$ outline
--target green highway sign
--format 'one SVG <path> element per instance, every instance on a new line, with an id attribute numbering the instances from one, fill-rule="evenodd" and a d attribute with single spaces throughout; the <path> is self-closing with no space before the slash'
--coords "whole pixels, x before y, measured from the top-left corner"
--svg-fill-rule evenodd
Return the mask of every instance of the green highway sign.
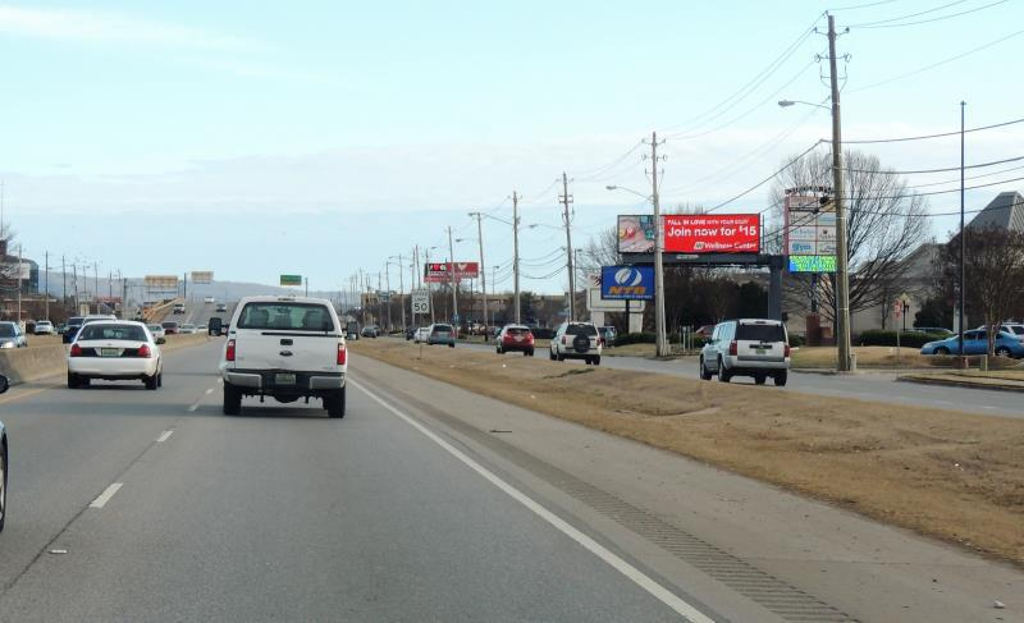
<path id="1" fill-rule="evenodd" d="M 301 286 L 303 282 L 302 275 L 295 275 L 282 274 L 280 277 L 280 286 Z"/>

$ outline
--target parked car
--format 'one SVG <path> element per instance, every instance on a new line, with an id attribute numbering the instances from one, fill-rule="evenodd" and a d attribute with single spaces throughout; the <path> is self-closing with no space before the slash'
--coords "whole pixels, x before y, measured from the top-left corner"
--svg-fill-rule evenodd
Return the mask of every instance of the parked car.
<path id="1" fill-rule="evenodd" d="M 27 338 L 18 323 L 14 322 L 0 322 L 0 348 L 6 349 L 9 348 L 17 348 L 28 347 Z"/>
<path id="2" fill-rule="evenodd" d="M 380 336 L 380 329 L 375 325 L 367 325 L 362 329 L 361 333 L 362 337 L 372 338 L 376 338 Z"/>
<path id="3" fill-rule="evenodd" d="M 1018 340 L 1024 343 L 1024 324 L 1008 322 L 1004 322 L 1000 327 L 1000 331 L 1004 331 L 1012 334 L 1018 338 Z M 984 330 L 987 328 L 984 325 L 977 327 L 977 330 Z"/>
<path id="4" fill-rule="evenodd" d="M 68 364 L 67 385 L 70 389 L 88 387 L 92 379 L 115 380 L 142 380 L 148 390 L 155 390 L 162 385 L 162 359 L 159 344 L 163 343 L 163 338 L 154 338 L 143 323 L 132 321 L 103 320 L 86 323 L 79 332 L 69 351 L 67 360 Z"/>
<path id="5" fill-rule="evenodd" d="M 7 503 L 8 475 L 8 440 L 3 422 L 0 420 L 0 533 L 3 530 L 8 508 Z M 5 393 L 9 387 L 9 381 L 6 376 L 0 375 L 0 394 Z"/>
<path id="6" fill-rule="evenodd" d="M 212 296 L 208 296 L 204 298 L 204 304 L 214 304 L 216 299 Z"/>
<path id="7" fill-rule="evenodd" d="M 777 386 L 785 386 L 790 366 L 790 349 L 786 327 L 781 321 L 765 319 L 739 319 L 722 322 L 715 326 L 710 338 L 702 349 L 699 362 L 700 378 L 710 380 L 716 373 L 720 382 L 729 382 L 733 376 L 753 376 L 756 384 L 762 385 L 770 375 Z"/>
<path id="8" fill-rule="evenodd" d="M 524 325 L 506 325 L 501 331 L 497 339 L 496 350 L 497 354 L 503 354 L 509 352 L 523 352 L 525 356 L 534 356 L 535 346 L 535 341 L 532 333 L 529 328 Z"/>
<path id="9" fill-rule="evenodd" d="M 559 326 L 549 345 L 549 358 L 553 360 L 562 361 L 566 359 L 583 359 L 587 365 L 600 365 L 602 350 L 602 346 L 599 333 L 596 326 L 589 322 L 567 322 Z"/>
<path id="10" fill-rule="evenodd" d="M 316 298 L 259 296 L 243 298 L 236 307 L 231 323 L 232 333 L 226 341 L 220 366 L 223 383 L 223 411 L 225 415 L 238 415 L 243 396 L 269 396 L 282 403 L 290 403 L 300 399 L 320 398 L 330 418 L 344 418 L 346 407 L 347 350 L 341 323 L 330 300 Z"/>
<path id="11" fill-rule="evenodd" d="M 150 324 L 146 326 L 155 339 L 164 338 L 166 337 L 166 332 L 163 327 L 159 324 Z"/>
<path id="12" fill-rule="evenodd" d="M 193 334 L 197 333 L 197 327 L 193 324 L 187 323 L 180 326 L 180 334 Z"/>
<path id="13" fill-rule="evenodd" d="M 411 326 L 406 329 L 405 334 L 405 338 L 407 341 L 412 340 L 415 333 L 417 329 L 416 327 L 411 327 Z"/>
<path id="14" fill-rule="evenodd" d="M 419 327 L 415 332 L 413 338 L 413 343 L 427 343 L 430 333 L 430 327 Z"/>
<path id="15" fill-rule="evenodd" d="M 74 339 L 84 320 L 84 317 L 78 316 L 68 318 L 63 334 L 62 343 L 70 343 L 74 341 Z"/>
<path id="16" fill-rule="evenodd" d="M 227 312 L 227 305 L 224 303 L 218 303 L 216 306 L 216 312 Z"/>
<path id="17" fill-rule="evenodd" d="M 614 326 L 603 326 L 598 328 L 600 338 L 601 342 L 604 347 L 613 347 L 617 336 L 617 332 Z"/>
<path id="18" fill-rule="evenodd" d="M 180 333 L 180 326 L 178 322 L 174 321 L 164 321 L 161 325 L 164 329 L 167 335 L 172 335 Z"/>
<path id="19" fill-rule="evenodd" d="M 426 343 L 429 345 L 447 345 L 452 348 L 455 348 L 456 336 L 455 328 L 452 325 L 444 323 L 437 323 L 430 325 Z"/>
<path id="20" fill-rule="evenodd" d="M 1015 334 L 1005 331 L 1001 331 L 996 338 L 994 351 L 997 356 L 1019 358 L 1024 357 L 1024 346 Z M 987 331 L 978 329 L 964 332 L 964 355 L 982 355 L 988 353 Z M 955 335 L 945 339 L 926 343 L 919 352 L 923 355 L 959 355 L 959 335 Z"/>
<path id="21" fill-rule="evenodd" d="M 34 330 L 34 335 L 52 335 L 56 333 L 56 330 L 52 322 L 48 320 L 40 320 L 35 323 Z"/>
<path id="22" fill-rule="evenodd" d="M 955 333 L 950 329 L 938 327 L 914 327 L 913 331 L 924 333 L 936 335 L 947 336 L 952 335 Z"/>

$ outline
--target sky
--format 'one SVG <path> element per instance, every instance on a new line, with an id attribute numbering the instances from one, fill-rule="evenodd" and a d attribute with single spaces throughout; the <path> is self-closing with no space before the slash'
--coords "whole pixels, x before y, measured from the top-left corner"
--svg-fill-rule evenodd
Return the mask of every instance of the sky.
<path id="1" fill-rule="evenodd" d="M 616 214 L 650 211 L 644 197 L 605 188 L 613 184 L 647 196 L 651 132 L 659 134 L 663 206 L 723 204 L 722 212 L 753 212 L 768 206 L 769 185 L 752 188 L 793 157 L 831 134 L 829 111 L 806 104 L 780 109 L 779 98 L 827 104 L 827 50 L 825 10 L 848 32 L 839 38 L 844 140 L 919 136 L 959 129 L 960 100 L 966 100 L 968 128 L 1019 119 L 1024 88 L 1016 78 L 1024 49 L 1022 0 L 787 2 L 686 3 L 668 0 L 641 3 L 545 2 L 195 2 L 0 2 L 0 178 L 4 186 L 4 218 L 30 258 L 85 262 L 133 276 L 212 269 L 220 279 L 274 283 L 281 272 L 306 275 L 314 288 L 347 289 L 352 274 L 384 271 L 387 261 L 407 263 L 414 246 L 432 249 L 433 260 L 447 257 L 449 225 L 457 261 L 479 259 L 474 211 L 482 211 L 485 265 L 498 268 L 498 289 L 511 287 L 511 193 L 518 192 L 525 227 L 520 237 L 525 289 L 556 293 L 566 285 L 557 252 L 565 243 L 555 181 L 565 171 L 572 182 L 574 247 L 614 225 Z M 958 166 L 959 140 L 955 138 L 857 145 L 900 171 Z M 967 135 L 967 163 L 981 163 L 1023 155 L 1024 123 Z M 1006 171 L 976 181 L 994 185 L 968 193 L 968 210 L 982 207 L 1000 190 L 1024 190 L 1012 163 L 982 172 Z M 954 190 L 956 173 L 908 175 L 908 182 L 932 191 Z M 956 192 L 929 196 L 929 210 L 943 214 L 960 206 Z M 941 239 L 955 226 L 956 217 L 931 218 L 932 234 Z M 396 266 L 388 269 L 396 290 Z"/>

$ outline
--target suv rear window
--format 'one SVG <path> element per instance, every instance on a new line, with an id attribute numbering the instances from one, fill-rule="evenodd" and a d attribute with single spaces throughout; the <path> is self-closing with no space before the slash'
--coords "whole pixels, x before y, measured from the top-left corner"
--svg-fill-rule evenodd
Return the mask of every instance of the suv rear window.
<path id="1" fill-rule="evenodd" d="M 433 332 L 446 332 L 451 333 L 453 328 L 449 325 L 437 324 L 433 326 Z"/>
<path id="2" fill-rule="evenodd" d="M 738 324 L 737 331 L 736 340 L 767 342 L 783 342 L 787 339 L 782 325 L 774 324 Z"/>
<path id="3" fill-rule="evenodd" d="M 577 335 L 594 336 L 599 334 L 593 325 L 585 324 L 571 324 L 567 326 L 565 334 L 570 335 Z"/>
<path id="4" fill-rule="evenodd" d="M 70 317 L 67 322 L 68 326 L 80 325 L 83 321 L 83 317 Z"/>
<path id="5" fill-rule="evenodd" d="M 237 329 L 263 329 L 276 330 L 329 332 L 335 329 L 329 310 L 324 305 L 290 302 L 263 302 L 259 303 L 247 303 L 240 314 Z"/>
<path id="6" fill-rule="evenodd" d="M 115 340 L 138 341 L 142 342 L 149 341 L 146 332 L 141 327 L 133 325 L 111 324 L 102 324 L 90 323 L 83 328 L 78 340 L 100 340 L 104 339 Z"/>

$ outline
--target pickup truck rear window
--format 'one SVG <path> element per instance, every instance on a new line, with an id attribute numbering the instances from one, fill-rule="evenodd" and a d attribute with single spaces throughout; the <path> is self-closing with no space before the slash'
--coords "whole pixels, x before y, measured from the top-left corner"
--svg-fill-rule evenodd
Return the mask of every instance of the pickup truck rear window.
<path id="1" fill-rule="evenodd" d="M 276 302 L 263 302 L 261 303 L 247 303 L 240 314 L 237 325 L 238 329 L 330 332 L 336 330 L 328 308 L 322 305 L 302 303 Z"/>

